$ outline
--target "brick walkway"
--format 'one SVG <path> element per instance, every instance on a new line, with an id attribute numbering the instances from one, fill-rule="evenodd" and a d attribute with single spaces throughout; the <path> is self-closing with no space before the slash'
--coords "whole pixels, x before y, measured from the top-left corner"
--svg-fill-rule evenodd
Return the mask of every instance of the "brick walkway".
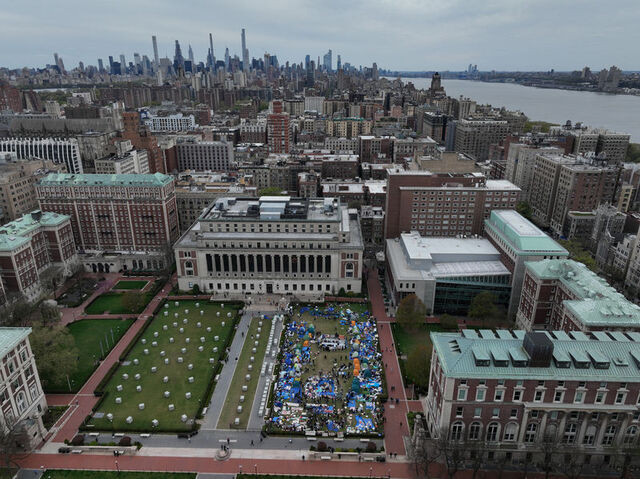
<path id="1" fill-rule="evenodd" d="M 384 305 L 382 292 L 376 270 L 367 272 L 367 284 L 370 300 L 372 304 L 372 312 L 377 320 L 380 346 L 384 360 L 389 400 L 385 406 L 385 450 L 389 453 L 396 453 L 400 455 L 405 455 L 406 451 L 403 438 L 409 435 L 409 431 L 406 416 L 408 410 L 407 401 L 391 329 L 391 324 L 394 320 L 386 315 Z M 396 405 L 396 398 L 399 400 Z"/>
<path id="2" fill-rule="evenodd" d="M 62 442 L 66 439 L 71 439 L 76 433 L 82 422 L 90 412 L 99 399 L 93 395 L 95 389 L 112 366 L 118 361 L 120 356 L 129 343 L 152 315 L 155 309 L 168 295 L 174 277 L 149 303 L 141 314 L 137 316 L 136 320 L 94 372 L 76 395 L 61 395 L 60 401 L 67 400 L 71 406 L 55 425 L 55 433 L 54 442 Z"/>

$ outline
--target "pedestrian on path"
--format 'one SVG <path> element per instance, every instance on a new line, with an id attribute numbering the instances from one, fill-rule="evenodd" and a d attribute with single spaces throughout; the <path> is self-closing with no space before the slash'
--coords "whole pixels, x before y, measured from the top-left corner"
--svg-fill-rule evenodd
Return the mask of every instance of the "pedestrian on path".
<path id="1" fill-rule="evenodd" d="M 251 446 L 254 446 L 254 440 L 251 440 Z"/>

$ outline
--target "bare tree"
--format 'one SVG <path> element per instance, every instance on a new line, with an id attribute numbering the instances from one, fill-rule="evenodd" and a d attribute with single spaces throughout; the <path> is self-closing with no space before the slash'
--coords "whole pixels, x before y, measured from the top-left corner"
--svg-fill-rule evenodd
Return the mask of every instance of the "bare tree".
<path id="1" fill-rule="evenodd" d="M 464 443 L 454 438 L 450 438 L 448 429 L 444 428 L 440 432 L 438 437 L 435 442 L 437 448 L 441 456 L 445 463 L 449 479 L 453 479 L 455 475 L 464 466 L 465 452 Z"/>
<path id="2" fill-rule="evenodd" d="M 428 438 L 427 432 L 421 428 L 415 434 L 410 453 L 410 457 L 414 465 L 417 478 L 418 477 L 423 477 L 429 479 L 430 475 L 429 469 L 431 465 L 437 462 L 441 455 L 436 443 L 432 439 Z"/>
<path id="3" fill-rule="evenodd" d="M 64 277 L 63 270 L 60 266 L 54 265 L 50 265 L 39 275 L 40 281 L 41 286 L 45 294 L 55 293 L 56 289 L 62 282 Z"/>
<path id="4" fill-rule="evenodd" d="M 3 427 L 0 427 L 0 455 L 2 467 L 9 469 L 14 468 L 19 468 L 17 461 L 31 452 L 31 445 L 29 436 L 23 422 L 11 422 L 7 421 Z"/>
<path id="5" fill-rule="evenodd" d="M 26 298 L 22 293 L 13 293 L 7 296 L 7 300 L 0 313 L 0 325 L 5 326 L 19 326 L 28 325 L 31 317 L 34 311 L 34 307 Z"/>
<path id="6" fill-rule="evenodd" d="M 542 460 L 539 465 L 545 475 L 545 479 L 548 479 L 551 473 L 555 472 L 557 466 L 554 462 L 554 455 L 560 450 L 564 450 L 566 446 L 560 447 L 556 435 L 552 435 L 546 434 L 540 443 L 540 449 L 542 457 Z"/>
<path id="7" fill-rule="evenodd" d="M 584 456 L 579 448 L 574 447 L 572 448 L 563 448 L 564 455 L 562 461 L 558 463 L 558 472 L 559 472 L 569 479 L 578 479 L 583 476 L 585 469 L 585 460 Z"/>
<path id="8" fill-rule="evenodd" d="M 468 469 L 472 470 L 472 479 L 476 479 L 478 473 L 486 464 L 488 445 L 483 441 L 467 441 L 465 444 L 465 450 L 468 451 L 469 457 Z"/>

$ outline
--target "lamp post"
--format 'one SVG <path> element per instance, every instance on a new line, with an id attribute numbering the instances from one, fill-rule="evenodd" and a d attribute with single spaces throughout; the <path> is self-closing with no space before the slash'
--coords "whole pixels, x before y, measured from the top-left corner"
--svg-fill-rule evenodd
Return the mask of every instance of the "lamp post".
<path id="1" fill-rule="evenodd" d="M 239 474 L 242 474 L 242 469 L 243 467 L 240 463 L 239 468 Z"/>
<path id="2" fill-rule="evenodd" d="M 117 458 L 115 461 L 116 471 L 117 469 L 117 474 L 119 474 L 120 473 L 119 466 Z"/>
<path id="3" fill-rule="evenodd" d="M 257 464 L 254 464 L 254 474 L 257 475 Z"/>
<path id="4" fill-rule="evenodd" d="M 369 474 L 370 479 L 372 476 L 372 467 L 370 467 Z"/>

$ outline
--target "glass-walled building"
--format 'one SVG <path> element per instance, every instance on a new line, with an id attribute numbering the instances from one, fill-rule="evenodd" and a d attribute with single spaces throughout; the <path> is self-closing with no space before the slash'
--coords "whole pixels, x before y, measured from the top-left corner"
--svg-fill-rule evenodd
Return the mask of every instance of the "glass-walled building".
<path id="1" fill-rule="evenodd" d="M 473 298 L 481 292 L 489 291 L 496 296 L 497 304 L 508 306 L 511 289 L 511 274 L 501 261 L 499 252 L 487 239 L 477 238 L 423 237 L 416 232 L 402 234 L 399 238 L 387 240 L 386 249 L 387 270 L 391 287 L 396 303 L 409 294 L 414 294 L 423 301 L 429 314 L 451 314 L 462 315 L 466 314 Z"/>

